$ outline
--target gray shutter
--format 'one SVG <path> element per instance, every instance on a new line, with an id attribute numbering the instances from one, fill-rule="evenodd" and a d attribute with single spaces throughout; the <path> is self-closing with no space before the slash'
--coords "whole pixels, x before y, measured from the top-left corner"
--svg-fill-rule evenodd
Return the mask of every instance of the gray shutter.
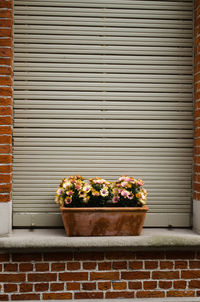
<path id="1" fill-rule="evenodd" d="M 190 226 L 191 205 L 192 137 L 192 25 L 192 1 L 154 1 L 102 0 L 15 0 L 15 14 L 14 37 L 15 50 L 14 77 L 15 122 L 14 127 L 14 179 L 13 184 L 14 226 L 27 226 L 33 223 L 37 226 L 53 226 L 61 224 L 59 209 L 54 203 L 54 195 L 61 178 L 78 173 L 86 177 L 101 176 L 111 181 L 124 174 L 144 179 L 148 193 L 148 204 L 150 208 L 146 222 L 146 226 Z"/>

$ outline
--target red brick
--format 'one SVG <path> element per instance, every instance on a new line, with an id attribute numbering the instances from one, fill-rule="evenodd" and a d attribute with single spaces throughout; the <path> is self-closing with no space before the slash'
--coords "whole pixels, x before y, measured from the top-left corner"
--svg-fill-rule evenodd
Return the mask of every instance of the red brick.
<path id="1" fill-rule="evenodd" d="M 90 279 L 93 280 L 119 280 L 119 272 L 91 272 L 90 275 Z"/>
<path id="2" fill-rule="evenodd" d="M 29 294 L 15 294 L 11 295 L 11 299 L 14 300 L 40 300 L 40 296 L 39 294 L 35 294 L 31 293 L 33 294 L 27 293 Z"/>
<path id="3" fill-rule="evenodd" d="M 8 263 L 10 264 L 4 264 L 4 271 L 9 272 L 16 272 L 18 268 L 18 265 L 16 264 L 12 264 Z"/>
<path id="4" fill-rule="evenodd" d="M 157 286 L 157 281 L 144 281 L 143 283 L 144 289 L 150 289 L 148 290 L 155 289 Z"/>
<path id="5" fill-rule="evenodd" d="M 174 281 L 174 287 L 173 285 L 174 289 L 185 289 L 186 287 L 186 281 L 180 280 L 176 281 Z"/>
<path id="6" fill-rule="evenodd" d="M 196 279 L 200 278 L 200 270 L 185 270 L 181 272 L 181 277 L 184 279 Z"/>
<path id="7" fill-rule="evenodd" d="M 10 165 L 1 165 L 0 168 L 0 173 L 11 173 L 12 171 L 12 166 Z M 7 148 L 11 148 L 11 146 L 5 146 L 5 150 Z M 1 153 L 1 149 L 2 149 L 0 146 L 0 151 Z M 2 192 L 5 193 L 7 192 Z M 9 150 L 8 152 L 10 152 Z"/>
<path id="8" fill-rule="evenodd" d="M 70 293 L 44 293 L 43 295 L 43 299 L 46 300 L 57 300 L 55 299 L 61 300 L 65 300 L 65 299 L 67 300 L 72 299 L 72 294 Z"/>
<path id="9" fill-rule="evenodd" d="M 165 295 L 166 294 L 162 291 L 137 291 L 136 296 L 138 298 L 149 298 L 160 297 L 164 297 Z"/>
<path id="10" fill-rule="evenodd" d="M 120 292 L 106 292 L 106 298 L 108 299 L 112 298 L 110 299 L 117 298 L 134 298 L 134 292 L 130 291 L 132 292 L 122 291 L 118 291 Z"/>
<path id="11" fill-rule="evenodd" d="M 0 46 L 8 47 L 12 47 L 12 39 L 9 37 L 4 38 L 0 39 Z"/>
<path id="12" fill-rule="evenodd" d="M 38 283 L 36 284 L 35 285 L 35 291 L 39 292 L 48 291 L 49 287 L 49 283 Z"/>
<path id="13" fill-rule="evenodd" d="M 11 135 L 12 134 L 12 130 L 11 126 L 0 126 L 0 134 L 9 135 L 10 134 Z"/>
<path id="14" fill-rule="evenodd" d="M 191 280 L 189 283 L 189 288 L 191 288 L 200 289 L 200 280 Z"/>
<path id="15" fill-rule="evenodd" d="M 1 28 L 0 33 L 0 37 L 7 37 L 5 36 L 10 37 L 11 37 L 12 33 L 12 29 L 10 28 Z M 12 64 L 7 64 L 10 65 Z"/>
<path id="16" fill-rule="evenodd" d="M 191 297 L 195 296 L 195 293 L 196 292 L 187 290 L 183 291 L 177 291 L 173 290 L 175 291 L 168 291 L 167 293 L 167 297 L 187 297 L 191 296 L 189 297 L 193 296 Z"/>
<path id="17" fill-rule="evenodd" d="M 158 261 L 145 261 L 145 269 L 154 269 L 158 268 Z"/>
<path id="18" fill-rule="evenodd" d="M 64 281 L 81 281 L 88 280 L 88 273 L 86 272 L 67 272 L 63 273 L 59 273 L 59 280 Z"/>
<path id="19" fill-rule="evenodd" d="M 74 283 L 67 283 L 67 290 L 80 290 L 80 283 L 76 282 L 72 282 Z"/>
<path id="20" fill-rule="evenodd" d="M 127 262 L 125 261 L 116 261 L 114 262 L 113 263 L 112 268 L 115 270 L 127 269 Z"/>
<path id="21" fill-rule="evenodd" d="M 187 261 L 175 261 L 175 268 L 178 269 L 186 269 L 188 265 L 187 266 Z"/>
<path id="22" fill-rule="evenodd" d="M 57 274 L 55 273 L 29 273 L 28 276 L 28 281 L 34 282 L 51 281 L 56 281 L 57 279 Z"/>
<path id="23" fill-rule="evenodd" d="M 130 261 L 129 264 L 129 268 L 135 270 L 142 269 L 143 267 L 143 262 L 141 261 Z"/>
<path id="24" fill-rule="evenodd" d="M 11 163 L 12 161 L 12 156 L 10 155 L 0 155 L 0 163 L 4 163 L 3 164 L 7 163 Z"/>
<path id="25" fill-rule="evenodd" d="M 9 296 L 5 294 L 0 294 L 0 301 L 8 301 Z"/>
<path id="26" fill-rule="evenodd" d="M 111 282 L 99 282 L 98 285 L 98 289 L 101 290 L 107 290 L 111 288 Z"/>
<path id="27" fill-rule="evenodd" d="M 8 293 L 13 292 L 17 291 L 17 284 L 4 284 L 4 291 L 5 293 L 10 292 Z"/>
<path id="28" fill-rule="evenodd" d="M 196 268 L 200 269 L 200 261 L 190 261 L 189 264 L 190 269 L 196 269 Z"/>
<path id="29" fill-rule="evenodd" d="M 65 269 L 65 264 L 63 263 L 52 263 L 51 268 L 52 271 L 64 271 Z"/>
<path id="30" fill-rule="evenodd" d="M 111 270 L 111 262 L 102 262 L 98 263 L 98 269 L 101 270 Z"/>
<path id="31" fill-rule="evenodd" d="M 50 286 L 50 291 L 63 291 L 64 289 L 64 283 L 51 283 Z"/>
<path id="32" fill-rule="evenodd" d="M 115 259 L 127 259 L 125 260 L 135 259 L 135 253 L 126 251 L 114 251 L 112 252 L 106 252 L 105 257 L 108 259 L 114 260 Z"/>
<path id="33" fill-rule="evenodd" d="M 152 274 L 152 279 L 178 279 L 179 277 L 179 272 L 177 271 L 153 271 Z"/>
<path id="34" fill-rule="evenodd" d="M 96 290 L 96 283 L 91 283 L 87 282 L 89 283 L 82 283 L 82 289 L 85 290 Z"/>
<path id="35" fill-rule="evenodd" d="M 10 10 L 5 10 L 7 9 L 3 10 L 0 10 L 0 18 L 10 18 L 11 20 L 12 16 L 12 11 Z"/>
<path id="36" fill-rule="evenodd" d="M 73 254 L 70 252 L 65 252 L 61 253 L 61 252 L 59 253 L 45 253 L 44 256 L 44 261 L 61 261 L 72 260 L 73 258 Z"/>
<path id="37" fill-rule="evenodd" d="M 11 76 L 12 75 L 12 71 L 11 67 L 1 67 L 0 65 L 0 75 L 6 76 L 5 75 Z M 0 57 L 2 53 L 2 52 L 1 48 L 0 51 Z M 4 95 L 7 97 L 8 97 L 8 95 Z"/>
<path id="38" fill-rule="evenodd" d="M 159 287 L 163 289 L 168 289 L 172 287 L 172 282 L 170 281 L 159 281 Z"/>
<path id="39" fill-rule="evenodd" d="M 136 289 L 134 290 L 138 289 L 141 289 L 142 287 L 142 282 L 134 281 L 135 282 L 132 281 L 130 282 L 129 283 L 129 289 Z"/>
<path id="40" fill-rule="evenodd" d="M 33 264 L 29 263 L 20 263 L 19 266 L 19 270 L 23 272 L 33 271 Z"/>
<path id="41" fill-rule="evenodd" d="M 10 8 L 11 10 L 12 6 L 12 1 L 2 0 L 0 2 L 0 8 L 4 8 L 5 9 L 6 8 Z"/>
<path id="42" fill-rule="evenodd" d="M 10 182 L 12 177 L 10 176 L 12 175 L 0 175 L 0 182 L 5 183 L 9 183 Z"/>
<path id="43" fill-rule="evenodd" d="M 35 264 L 36 271 L 49 271 L 49 264 L 47 263 L 39 263 Z"/>
<path id="44" fill-rule="evenodd" d="M 123 272 L 121 273 L 122 277 L 122 279 L 129 280 L 136 279 L 140 280 L 138 279 L 149 279 L 150 277 L 150 272 L 144 271 L 136 271 L 134 272 Z"/>
<path id="45" fill-rule="evenodd" d="M 80 253 L 75 253 L 74 255 L 74 259 L 79 261 L 84 260 L 103 260 L 104 258 L 104 253 L 102 252 L 78 252 Z"/>
<path id="46" fill-rule="evenodd" d="M 21 282 L 25 281 L 25 274 L 7 274 L 3 273 L 5 274 L 0 274 L 0 282 Z"/>
<path id="47" fill-rule="evenodd" d="M 11 192 L 12 186 L 11 184 L 0 184 L 0 193 L 5 192 L 3 193 L 7 192 L 5 193 Z"/>
<path id="48" fill-rule="evenodd" d="M 103 299 L 103 293 L 101 292 L 75 292 L 74 294 L 74 298 L 77 299 Z"/>
<path id="49" fill-rule="evenodd" d="M 136 255 L 136 259 L 162 259 L 165 257 L 165 253 L 164 252 L 152 251 L 139 251 L 141 252 L 137 252 Z"/>
<path id="50" fill-rule="evenodd" d="M 11 106 L 0 106 L 0 115 L 12 115 L 13 111 Z"/>
<path id="51" fill-rule="evenodd" d="M 171 261 L 160 261 L 160 269 L 172 269 L 173 267 L 173 262 Z"/>
<path id="52" fill-rule="evenodd" d="M 33 288 L 33 285 L 29 283 L 23 283 L 25 284 L 20 284 L 20 292 L 32 292 Z"/>
<path id="53" fill-rule="evenodd" d="M 127 283 L 125 282 L 113 282 L 112 286 L 113 284 L 113 289 L 116 290 L 125 290 L 127 287 Z"/>
<path id="54" fill-rule="evenodd" d="M 0 138 L 1 144 L 12 144 L 12 138 L 9 134 L 9 136 L 5 135 L 5 136 L 0 135 Z M 12 156 L 10 156 L 10 161 L 6 162 L 2 162 L 5 163 L 11 163 L 12 161 Z"/>
<path id="55" fill-rule="evenodd" d="M 0 106 L 12 106 L 13 104 L 12 99 L 10 98 L 4 98 L 0 97 Z"/>
<path id="56" fill-rule="evenodd" d="M 0 262 L 8 262 L 9 260 L 9 254 L 0 254 Z"/>
<path id="57" fill-rule="evenodd" d="M 70 270 L 79 270 L 80 268 L 80 262 L 68 262 L 67 265 L 67 269 Z"/>
<path id="58" fill-rule="evenodd" d="M 11 200 L 11 195 L 9 194 L 3 194 L 1 195 L 0 196 L 0 202 L 7 202 Z"/>
<path id="59" fill-rule="evenodd" d="M 83 269 L 90 270 L 91 270 L 95 269 L 97 264 L 95 263 L 97 262 L 83 262 Z"/>
<path id="60" fill-rule="evenodd" d="M 37 261 L 41 261 L 42 259 L 41 254 L 37 254 L 37 253 L 35 254 L 13 254 L 12 256 L 12 260 L 15 261 L 22 262 Z"/>

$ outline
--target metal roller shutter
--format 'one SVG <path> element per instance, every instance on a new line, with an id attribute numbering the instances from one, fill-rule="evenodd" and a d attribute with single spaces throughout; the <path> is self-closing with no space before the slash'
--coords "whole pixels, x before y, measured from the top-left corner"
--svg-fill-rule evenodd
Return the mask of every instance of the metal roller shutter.
<path id="1" fill-rule="evenodd" d="M 189 226 L 191 207 L 192 131 L 192 29 L 193 25 L 192 14 L 192 1 L 154 1 L 102 0 L 29 0 L 15 0 L 15 14 L 14 37 L 15 50 L 14 61 L 14 106 L 15 110 L 14 141 L 13 221 L 15 226 L 28 226 L 33 223 L 37 226 L 55 226 L 61 224 L 59 210 L 53 201 L 54 195 L 61 178 L 78 173 L 86 177 L 101 176 L 112 181 L 123 174 L 143 178 L 149 193 L 148 200 L 150 211 L 147 216 L 146 226 Z"/>

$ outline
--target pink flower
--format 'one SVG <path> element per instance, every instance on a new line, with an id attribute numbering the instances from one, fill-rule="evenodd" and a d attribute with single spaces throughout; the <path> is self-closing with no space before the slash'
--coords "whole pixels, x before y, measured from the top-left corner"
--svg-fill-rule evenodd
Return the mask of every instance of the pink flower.
<path id="1" fill-rule="evenodd" d="M 114 196 L 112 200 L 114 204 L 115 203 L 118 203 L 119 201 L 119 197 L 118 196 Z"/>
<path id="2" fill-rule="evenodd" d="M 121 195 L 125 198 L 127 198 L 129 196 L 129 192 L 125 190 L 124 189 L 121 193 Z"/>
<path id="3" fill-rule="evenodd" d="M 69 196 L 71 196 L 75 193 L 72 191 L 68 191 L 65 193 Z"/>
<path id="4" fill-rule="evenodd" d="M 126 187 L 127 183 L 126 181 L 122 182 L 121 185 L 122 187 Z"/>
<path id="5" fill-rule="evenodd" d="M 68 204 L 70 204 L 72 201 L 72 197 L 66 197 L 65 199 L 65 203 Z"/>
<path id="6" fill-rule="evenodd" d="M 130 199 L 133 199 L 134 195 L 133 193 L 129 193 L 128 197 L 127 195 L 128 199 L 132 200 Z"/>

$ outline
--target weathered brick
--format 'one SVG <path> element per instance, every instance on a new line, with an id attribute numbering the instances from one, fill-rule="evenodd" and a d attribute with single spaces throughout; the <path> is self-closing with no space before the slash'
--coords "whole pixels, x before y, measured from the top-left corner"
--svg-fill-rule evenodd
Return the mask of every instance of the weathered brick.
<path id="1" fill-rule="evenodd" d="M 74 259 L 79 261 L 86 260 L 103 260 L 104 258 L 104 253 L 102 252 L 77 252 L 79 253 L 74 253 Z"/>
<path id="2" fill-rule="evenodd" d="M 56 281 L 57 279 L 57 274 L 55 273 L 29 273 L 28 276 L 28 281 L 34 282 L 51 281 Z"/>
<path id="3" fill-rule="evenodd" d="M 67 283 L 67 290 L 80 290 L 80 283 L 78 282 L 73 282 L 71 283 Z"/>
<path id="4" fill-rule="evenodd" d="M 9 263 L 10 264 L 4 264 L 4 271 L 9 272 L 16 272 L 18 269 L 18 265 L 17 264 L 13 264 Z"/>
<path id="5" fill-rule="evenodd" d="M 11 295 L 11 299 L 14 300 L 40 300 L 40 296 L 39 294 L 27 293 L 25 294 L 15 294 Z"/>
<path id="6" fill-rule="evenodd" d="M 190 297 L 188 296 L 192 297 L 190 296 L 194 297 L 195 295 L 195 291 L 187 290 L 183 291 L 177 290 L 179 291 L 173 290 L 167 292 L 167 297 Z"/>
<path id="7" fill-rule="evenodd" d="M 125 261 L 114 261 L 112 265 L 112 268 L 115 270 L 127 269 L 127 262 Z"/>
<path id="8" fill-rule="evenodd" d="M 175 269 L 186 269 L 188 265 L 187 262 L 188 261 L 175 261 Z"/>
<path id="9" fill-rule="evenodd" d="M 49 263 L 36 263 L 35 266 L 36 271 L 49 271 Z"/>
<path id="10" fill-rule="evenodd" d="M 145 269 L 154 269 L 158 268 L 158 261 L 145 261 Z"/>
<path id="11" fill-rule="evenodd" d="M 9 274 L 3 273 L 5 274 L 0 274 L 0 282 L 6 282 L 4 283 L 11 282 L 21 282 L 25 281 L 25 274 Z"/>
<path id="12" fill-rule="evenodd" d="M 106 252 L 105 255 L 106 258 L 111 260 L 120 259 L 127 259 L 125 260 L 135 259 L 135 254 L 134 252 L 122 251 L 116 251 L 112 252 Z"/>
<path id="13" fill-rule="evenodd" d="M 49 283 L 36 283 L 35 286 L 35 291 L 40 292 L 48 291 L 49 289 Z"/>
<path id="14" fill-rule="evenodd" d="M 52 263 L 51 268 L 52 271 L 64 271 L 65 269 L 65 263 Z"/>
<path id="15" fill-rule="evenodd" d="M 187 287 L 191 288 L 200 289 L 200 280 L 192 280 L 189 282 L 189 286 Z"/>
<path id="16" fill-rule="evenodd" d="M 119 280 L 119 272 L 91 272 L 90 275 L 90 279 L 93 280 Z"/>
<path id="17" fill-rule="evenodd" d="M 165 253 L 161 251 L 160 252 L 158 251 L 139 251 L 141 252 L 137 252 L 136 255 L 136 259 L 161 259 L 165 258 Z"/>
<path id="18" fill-rule="evenodd" d="M 185 270 L 181 272 L 181 278 L 186 279 L 196 279 L 200 278 L 200 270 Z"/>
<path id="19" fill-rule="evenodd" d="M 46 300 L 65 300 L 65 299 L 67 300 L 72 299 L 72 294 L 70 293 L 44 293 L 42 296 L 43 299 Z"/>
<path id="20" fill-rule="evenodd" d="M 80 262 L 68 262 L 67 265 L 67 269 L 70 270 L 79 270 L 80 268 Z"/>
<path id="21" fill-rule="evenodd" d="M 129 264 L 129 268 L 133 270 L 138 270 L 143 268 L 143 262 L 141 261 L 130 261 Z"/>
<path id="22" fill-rule="evenodd" d="M 74 298 L 77 299 L 103 299 L 103 293 L 101 292 L 75 292 L 74 294 Z"/>
<path id="23" fill-rule="evenodd" d="M 142 287 L 142 282 L 138 281 L 132 281 L 128 283 L 129 285 L 129 289 L 134 289 L 135 290 L 143 288 Z"/>
<path id="24" fill-rule="evenodd" d="M 179 277 L 179 272 L 177 271 L 153 271 L 152 274 L 152 279 L 178 279 Z"/>
<path id="25" fill-rule="evenodd" d="M 129 280 L 136 279 L 140 280 L 141 279 L 149 279 L 150 277 L 150 272 L 146 271 L 135 271 L 133 272 L 123 272 L 121 273 L 122 277 L 122 279 Z"/>
<path id="26" fill-rule="evenodd" d="M 101 290 L 107 290 L 111 288 L 111 282 L 99 282 L 98 285 L 98 289 Z"/>
<path id="27" fill-rule="evenodd" d="M 98 269 L 101 270 L 111 270 L 111 262 L 102 262 L 98 263 Z"/>
<path id="28" fill-rule="evenodd" d="M 160 269 L 172 269 L 173 267 L 173 262 L 171 261 L 160 261 Z"/>
<path id="29" fill-rule="evenodd" d="M 13 254 L 12 257 L 12 261 L 24 262 L 35 261 L 41 261 L 42 259 L 42 258 L 41 254 L 34 253 L 36 254 Z"/>
<path id="30" fill-rule="evenodd" d="M 22 283 L 24 284 L 20 284 L 20 292 L 32 292 L 33 288 L 33 284 L 27 283 Z"/>
<path id="31" fill-rule="evenodd" d="M 200 261 L 199 260 L 197 261 L 189 261 L 189 265 L 190 269 L 200 269 Z"/>
<path id="32" fill-rule="evenodd" d="M 162 291 L 137 291 L 136 293 L 136 297 L 139 298 L 149 298 L 160 297 L 164 297 L 165 295 L 166 294 Z"/>
<path id="33" fill-rule="evenodd" d="M 19 270 L 23 272 L 33 271 L 33 264 L 29 263 L 20 263 L 19 266 Z"/>
<path id="34" fill-rule="evenodd" d="M 4 292 L 7 293 L 12 293 L 17 291 L 18 290 L 17 285 L 18 284 L 14 284 L 10 283 L 11 284 L 4 284 Z"/>
<path id="35" fill-rule="evenodd" d="M 96 262 L 83 262 L 83 269 L 88 270 L 94 270 L 96 268 L 97 264 Z"/>
<path id="36" fill-rule="evenodd" d="M 172 287 L 172 282 L 170 281 L 159 281 L 159 287 L 162 289 L 168 289 Z"/>
<path id="37" fill-rule="evenodd" d="M 50 291 L 63 291 L 64 289 L 64 283 L 51 283 L 50 286 Z"/>
<path id="38" fill-rule="evenodd" d="M 0 294 L 0 301 L 8 301 L 9 297 L 7 294 Z"/>
<path id="39" fill-rule="evenodd" d="M 82 283 L 82 289 L 85 290 L 96 290 L 96 283 L 92 282 L 93 283 L 88 282 L 86 283 Z"/>
<path id="40" fill-rule="evenodd" d="M 157 285 L 157 281 L 144 281 L 143 283 L 144 289 L 150 289 L 148 290 L 155 289 L 156 289 Z"/>
<path id="41" fill-rule="evenodd" d="M 59 273 L 59 280 L 64 281 L 81 281 L 88 280 L 88 273 L 86 272 L 67 272 L 63 273 Z"/>
<path id="42" fill-rule="evenodd" d="M 73 258 L 73 253 L 69 252 L 56 253 L 50 252 L 52 253 L 45 253 L 44 256 L 44 261 L 63 261 L 72 260 Z"/>
<path id="43" fill-rule="evenodd" d="M 113 284 L 113 289 L 116 290 L 125 290 L 127 287 L 127 283 L 125 282 L 113 282 L 112 286 Z"/>
<path id="44" fill-rule="evenodd" d="M 174 289 L 185 289 L 186 287 L 186 283 L 187 285 L 186 281 L 182 280 L 176 280 L 178 281 L 174 281 L 174 287 L 173 285 Z"/>

